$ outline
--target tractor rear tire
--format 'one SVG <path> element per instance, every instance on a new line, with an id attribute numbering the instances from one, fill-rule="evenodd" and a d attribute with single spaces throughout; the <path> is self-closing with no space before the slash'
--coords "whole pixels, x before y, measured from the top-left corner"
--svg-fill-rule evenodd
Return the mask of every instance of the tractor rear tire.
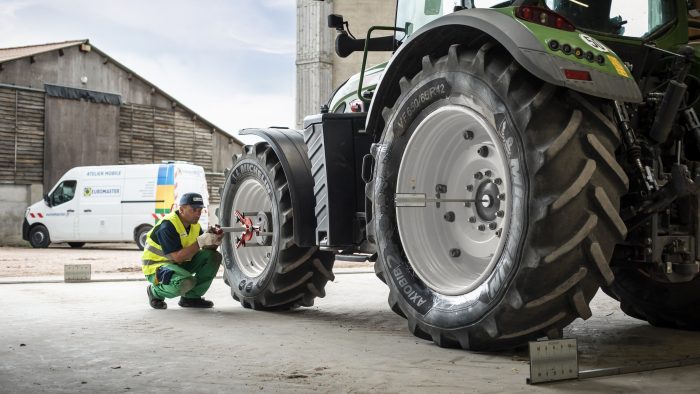
<path id="1" fill-rule="evenodd" d="M 655 326 L 688 330 L 700 330 L 700 276 L 691 281 L 682 283 L 664 283 L 656 281 L 643 271 L 625 267 L 617 267 L 613 266 L 613 272 L 616 280 L 608 287 L 604 287 L 604 292 L 619 301 L 622 311 L 629 316 L 646 321 Z"/>
<path id="2" fill-rule="evenodd" d="M 268 216 L 272 223 L 265 223 L 264 231 L 272 231 L 272 237 L 256 237 L 240 248 L 236 247 L 236 236 L 241 234 L 229 233 L 224 238 L 221 249 L 225 265 L 224 280 L 231 288 L 232 297 L 245 307 L 260 310 L 273 310 L 288 309 L 299 306 L 312 306 L 316 297 L 325 297 L 325 284 L 335 278 L 332 272 L 334 260 L 333 253 L 318 250 L 318 247 L 300 247 L 294 243 L 293 213 L 290 189 L 296 186 L 289 183 L 279 160 L 269 144 L 263 142 L 244 147 L 244 154 L 235 156 L 232 169 L 228 174 L 222 190 L 219 212 L 219 221 L 222 227 L 241 227 L 234 215 L 234 211 L 270 212 L 259 216 L 265 221 Z"/>
<path id="3" fill-rule="evenodd" d="M 625 238 L 626 228 L 619 215 L 619 199 L 628 189 L 628 180 L 613 154 L 621 139 L 611 119 L 610 103 L 545 83 L 528 73 L 499 44 L 486 39 L 475 45 L 453 45 L 445 55 L 436 59 L 424 56 L 420 72 L 401 78 L 398 99 L 383 110 L 385 125 L 380 142 L 371 149 L 376 163 L 373 180 L 367 184 L 374 215 L 368 231 L 377 238 L 378 258 L 374 271 L 390 286 L 389 307 L 408 320 L 408 329 L 416 336 L 434 341 L 438 346 L 480 350 L 490 350 L 515 347 L 539 337 L 561 338 L 563 328 L 579 317 L 586 319 L 592 315 L 588 305 L 600 286 L 613 280 L 608 264 L 615 244 Z M 493 195 L 477 197 L 476 189 L 499 193 L 501 211 L 492 216 Z M 481 246 L 479 235 L 495 245 L 488 255 Z M 427 202 L 435 196 L 452 200 L 436 204 Z M 473 146 L 479 137 L 488 150 Z M 397 206 L 400 198 L 413 204 Z M 502 155 L 500 163 L 490 155 Z M 459 202 L 473 194 L 474 200 Z"/>

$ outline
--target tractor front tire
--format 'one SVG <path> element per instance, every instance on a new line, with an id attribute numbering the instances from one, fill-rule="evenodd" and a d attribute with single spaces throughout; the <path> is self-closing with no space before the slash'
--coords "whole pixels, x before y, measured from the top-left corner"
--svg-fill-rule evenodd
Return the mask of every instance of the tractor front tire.
<path id="1" fill-rule="evenodd" d="M 256 212 L 256 224 L 261 224 L 264 232 L 272 232 L 273 236 L 257 236 L 244 245 L 236 246 L 240 234 L 228 233 L 221 246 L 225 267 L 225 281 L 231 288 L 232 297 L 247 308 L 266 310 L 288 309 L 298 306 L 312 306 L 315 298 L 325 296 L 325 285 L 334 279 L 332 271 L 334 260 L 333 253 L 318 250 L 318 247 L 300 247 L 294 243 L 293 211 L 290 189 L 296 186 L 289 184 L 279 159 L 269 144 L 263 142 L 250 146 L 245 146 L 243 154 L 235 157 L 233 166 L 222 189 L 219 221 L 222 227 L 242 227 L 236 220 L 235 211 L 248 214 Z"/>
<path id="2" fill-rule="evenodd" d="M 389 307 L 407 320 L 409 330 L 416 336 L 434 341 L 438 346 L 482 350 L 515 347 L 537 337 L 561 338 L 563 328 L 579 317 L 586 319 L 592 315 L 588 305 L 600 286 L 613 280 L 608 263 L 616 243 L 624 239 L 627 230 L 619 215 L 619 198 L 628 189 L 628 180 L 613 156 L 621 138 L 610 118 L 610 103 L 545 83 L 525 71 L 500 44 L 486 39 L 475 45 L 454 45 L 440 58 L 423 57 L 421 71 L 401 79 L 398 99 L 383 110 L 385 125 L 380 142 L 372 150 L 376 165 L 373 179 L 368 185 L 368 194 L 372 196 L 374 217 L 369 225 L 377 240 L 378 258 L 374 271 L 390 286 Z"/>

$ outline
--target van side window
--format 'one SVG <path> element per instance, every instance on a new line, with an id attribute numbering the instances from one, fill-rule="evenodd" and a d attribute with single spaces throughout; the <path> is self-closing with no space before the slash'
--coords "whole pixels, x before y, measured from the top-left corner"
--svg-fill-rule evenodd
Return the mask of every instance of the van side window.
<path id="1" fill-rule="evenodd" d="M 69 201 L 74 198 L 77 182 L 73 180 L 61 182 L 52 193 L 51 198 L 52 206 L 56 206 Z"/>

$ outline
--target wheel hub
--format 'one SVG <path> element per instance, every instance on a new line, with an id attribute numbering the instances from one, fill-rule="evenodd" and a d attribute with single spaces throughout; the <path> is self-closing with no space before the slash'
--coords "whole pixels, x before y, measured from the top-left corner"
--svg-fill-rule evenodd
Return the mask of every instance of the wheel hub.
<path id="1" fill-rule="evenodd" d="M 416 275 L 429 287 L 441 294 L 450 295 L 466 294 L 483 283 L 496 265 L 504 244 L 503 230 L 509 223 L 510 202 L 506 198 L 510 190 L 510 179 L 506 157 L 499 134 L 492 125 L 478 113 L 463 106 L 449 105 L 432 112 L 420 122 L 408 141 L 399 168 L 396 193 L 396 213 L 398 228 L 405 254 Z"/>
<path id="2" fill-rule="evenodd" d="M 243 217 L 244 228 L 250 227 L 250 231 L 234 235 L 237 239 L 231 241 L 234 260 L 244 274 L 249 277 L 257 277 L 263 272 L 269 263 L 273 252 L 272 240 L 273 236 L 263 236 L 258 233 L 265 231 L 273 233 L 274 224 L 272 218 L 274 214 L 271 198 L 266 189 L 260 181 L 254 178 L 244 179 L 238 188 L 233 200 L 229 223 L 241 225 L 240 218 Z"/>

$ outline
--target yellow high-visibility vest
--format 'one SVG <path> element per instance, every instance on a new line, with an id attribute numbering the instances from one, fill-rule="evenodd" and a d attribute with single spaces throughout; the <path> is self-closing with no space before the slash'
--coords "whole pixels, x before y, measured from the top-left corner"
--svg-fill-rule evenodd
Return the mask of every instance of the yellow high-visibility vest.
<path id="1" fill-rule="evenodd" d="M 185 248 L 197 242 L 197 237 L 199 236 L 201 225 L 197 223 L 191 225 L 188 233 L 180 219 L 176 210 L 162 218 L 148 233 L 146 239 L 146 244 L 142 256 L 142 270 L 145 276 L 154 274 L 159 267 L 165 264 L 174 262 L 167 257 L 163 252 L 162 247 L 155 241 L 151 237 L 152 233 L 157 230 L 164 221 L 171 222 L 179 234 L 182 246 Z"/>

